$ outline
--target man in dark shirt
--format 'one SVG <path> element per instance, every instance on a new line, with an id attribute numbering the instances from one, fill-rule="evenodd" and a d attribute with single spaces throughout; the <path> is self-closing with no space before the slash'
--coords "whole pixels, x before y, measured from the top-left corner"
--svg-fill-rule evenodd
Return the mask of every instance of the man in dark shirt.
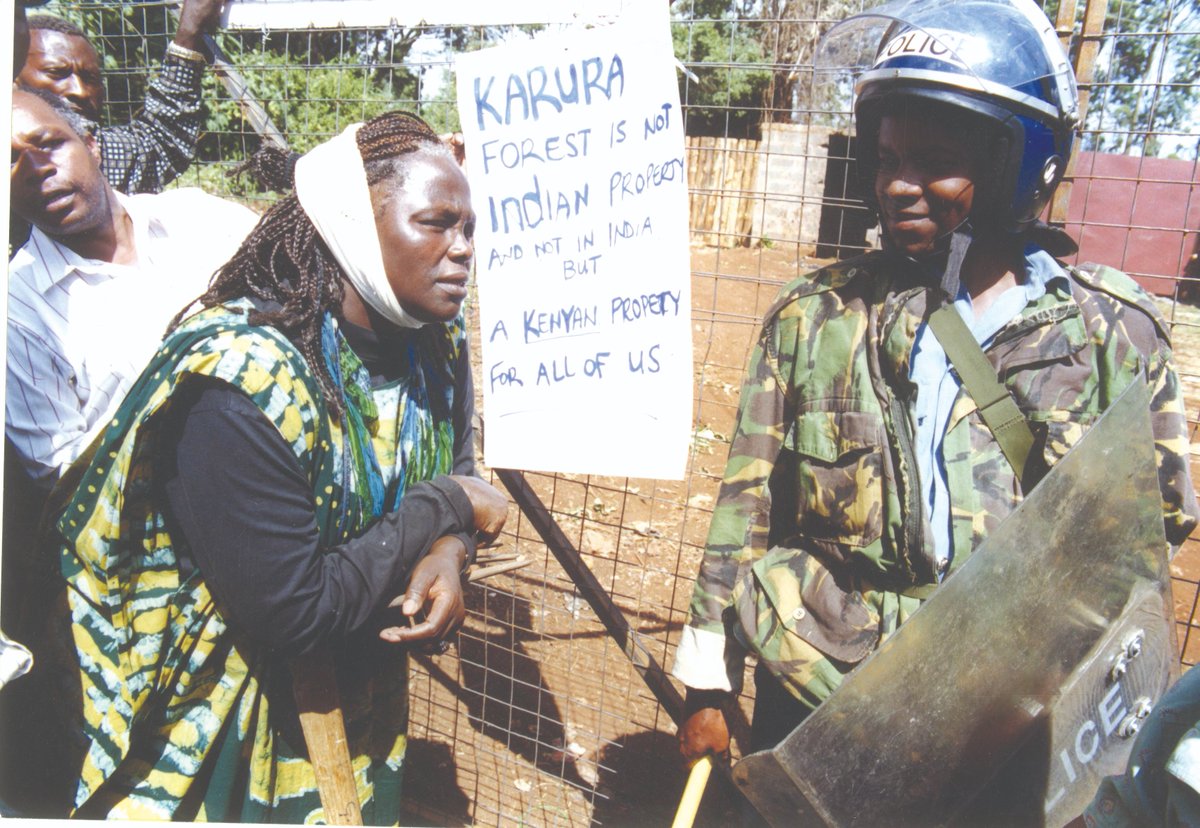
<path id="1" fill-rule="evenodd" d="M 213 32 L 220 17 L 221 0 L 184 0 L 175 39 L 168 45 L 161 72 L 148 86 L 144 108 L 130 124 L 101 127 L 96 134 L 101 153 L 101 169 L 114 189 L 129 194 L 159 191 L 191 164 L 202 121 L 201 82 L 205 59 L 200 49 L 203 34 Z M 31 41 L 28 56 L 17 78 L 26 87 L 45 90 L 61 97 L 83 116 L 99 123 L 104 100 L 100 57 L 81 29 L 67 21 L 48 15 L 29 15 Z"/>

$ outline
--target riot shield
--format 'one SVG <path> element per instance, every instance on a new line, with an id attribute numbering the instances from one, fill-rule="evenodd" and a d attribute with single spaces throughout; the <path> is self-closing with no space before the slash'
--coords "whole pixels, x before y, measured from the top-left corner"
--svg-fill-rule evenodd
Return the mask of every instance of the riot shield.
<path id="1" fill-rule="evenodd" d="M 1161 505 L 1149 418 L 1149 389 L 1141 379 L 1133 384 L 982 545 L 893 636 L 846 678 L 844 685 L 775 748 L 747 756 L 733 768 L 735 782 L 773 826 L 822 825 L 847 826 L 977 824 L 1064 825 L 1090 801 L 1102 776 L 1123 771 L 1138 725 L 1178 672 Z"/>

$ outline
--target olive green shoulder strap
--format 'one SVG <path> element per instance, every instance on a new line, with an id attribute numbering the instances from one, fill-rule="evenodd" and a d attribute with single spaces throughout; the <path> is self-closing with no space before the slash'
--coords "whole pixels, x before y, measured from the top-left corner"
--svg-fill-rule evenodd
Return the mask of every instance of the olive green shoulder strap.
<path id="1" fill-rule="evenodd" d="M 991 431 L 1016 474 L 1018 481 L 1023 481 L 1026 461 L 1035 441 L 1028 423 L 965 323 L 952 306 L 943 305 L 930 315 L 928 323 L 950 359 L 964 386 L 975 402 L 985 423 Z"/>

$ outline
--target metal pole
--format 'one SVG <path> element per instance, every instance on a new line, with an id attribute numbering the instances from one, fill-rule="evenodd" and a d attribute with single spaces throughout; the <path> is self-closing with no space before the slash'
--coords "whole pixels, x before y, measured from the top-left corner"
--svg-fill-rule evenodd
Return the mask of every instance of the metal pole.
<path id="1" fill-rule="evenodd" d="M 212 69 L 229 94 L 238 104 L 244 117 L 263 140 L 284 150 L 288 149 L 288 144 L 282 133 L 276 128 L 266 110 L 249 89 L 244 79 L 232 64 L 211 35 L 205 34 L 203 40 L 212 57 Z"/>
<path id="2" fill-rule="evenodd" d="M 522 472 L 510 469 L 494 469 L 514 500 L 567 573 L 582 596 L 596 613 L 610 635 L 622 649 L 663 708 L 677 725 L 683 724 L 684 700 L 650 652 L 583 559 L 579 551 L 561 529 L 539 497 L 529 485 Z"/>
<path id="3" fill-rule="evenodd" d="M 250 90 L 244 79 L 230 61 L 211 34 L 203 33 L 202 42 L 211 59 L 211 67 L 231 98 L 237 103 L 245 119 L 263 140 L 274 145 L 283 150 L 288 150 L 287 140 L 274 124 L 266 110 Z M 177 27 L 179 22 L 179 9 L 171 8 L 170 13 Z"/>

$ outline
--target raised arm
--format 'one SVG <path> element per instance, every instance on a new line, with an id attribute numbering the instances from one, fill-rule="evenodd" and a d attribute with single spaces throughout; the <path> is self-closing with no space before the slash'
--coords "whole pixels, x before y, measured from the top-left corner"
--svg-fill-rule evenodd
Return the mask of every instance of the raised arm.
<path id="1" fill-rule="evenodd" d="M 110 184 L 116 189 L 129 194 L 161 191 L 163 187 L 187 169 L 195 155 L 196 144 L 203 121 L 201 82 L 206 61 L 201 47 L 203 35 L 215 30 L 221 11 L 221 0 L 185 0 L 175 38 L 169 46 L 160 72 L 148 86 L 144 107 L 129 124 L 98 129 L 102 169 Z"/>

